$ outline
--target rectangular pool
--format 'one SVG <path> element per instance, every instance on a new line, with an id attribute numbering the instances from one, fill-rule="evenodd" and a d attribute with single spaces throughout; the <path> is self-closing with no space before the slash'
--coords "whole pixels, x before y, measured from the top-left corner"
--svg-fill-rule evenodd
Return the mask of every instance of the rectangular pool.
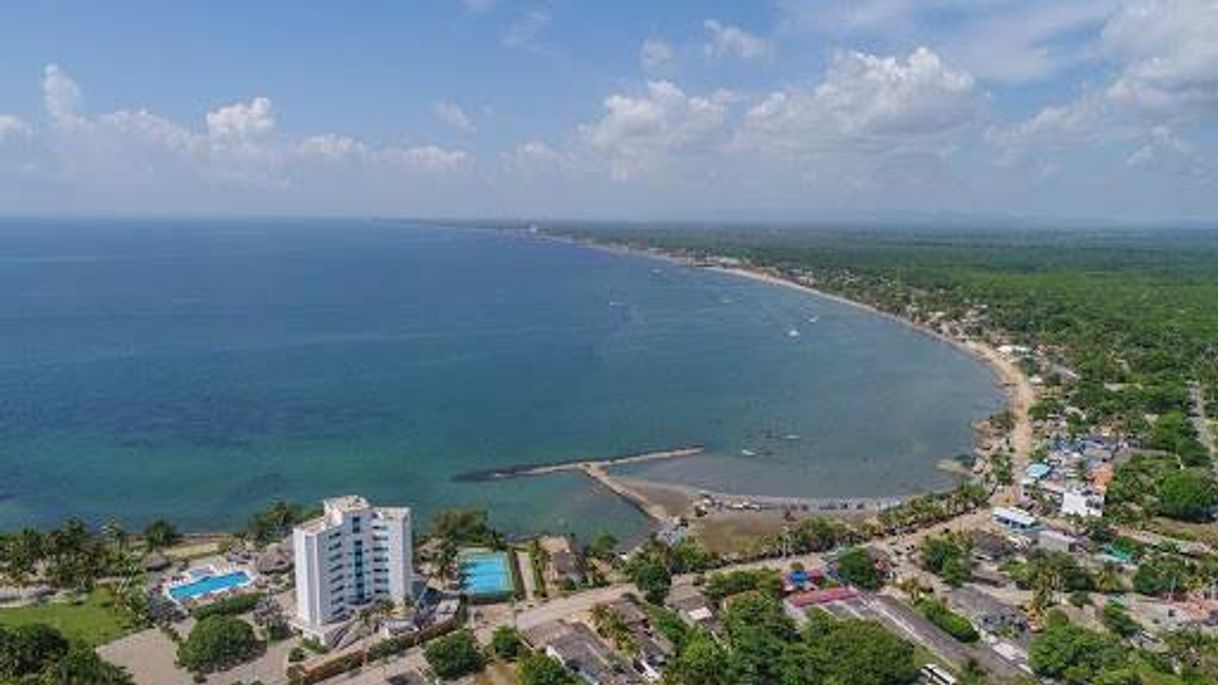
<path id="1" fill-rule="evenodd" d="M 197 598 L 211 593 L 248 585 L 253 580 L 246 571 L 238 570 L 217 575 L 206 574 L 200 576 L 188 583 L 171 587 L 168 591 L 171 598 L 178 601 Z M 190 575 L 195 578 L 195 573 Z"/>
<path id="2" fill-rule="evenodd" d="M 473 597 L 487 597 L 511 594 L 514 590 L 514 585 L 508 565 L 509 561 L 506 552 L 472 552 L 461 555 L 460 568 L 463 589 Z"/>

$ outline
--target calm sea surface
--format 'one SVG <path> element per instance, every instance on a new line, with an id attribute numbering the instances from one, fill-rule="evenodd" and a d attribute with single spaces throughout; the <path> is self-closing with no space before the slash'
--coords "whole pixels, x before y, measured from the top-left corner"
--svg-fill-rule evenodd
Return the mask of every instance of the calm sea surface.
<path id="1" fill-rule="evenodd" d="M 113 517 L 133 526 L 160 515 L 193 529 L 236 526 L 255 508 L 279 497 L 308 502 L 339 493 L 361 493 L 378 502 L 409 504 L 424 514 L 449 505 L 486 506 L 500 526 L 514 530 L 639 531 L 642 518 L 628 506 L 574 475 L 492 483 L 453 483 L 456 473 L 516 463 L 599 457 L 703 443 L 714 456 L 646 467 L 642 473 L 730 491 L 816 495 L 900 494 L 949 483 L 933 463 L 970 449 L 970 422 L 1002 406 L 992 373 L 978 361 L 904 326 L 853 308 L 734 277 L 506 233 L 423 227 L 388 221 L 241 221 L 76 221 L 0 223 L 0 530 L 79 515 L 96 522 Z"/>

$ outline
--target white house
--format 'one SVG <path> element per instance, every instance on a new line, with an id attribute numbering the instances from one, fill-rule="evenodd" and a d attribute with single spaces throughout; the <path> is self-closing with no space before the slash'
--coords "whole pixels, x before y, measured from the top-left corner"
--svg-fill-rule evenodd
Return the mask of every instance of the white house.
<path id="1" fill-rule="evenodd" d="M 329 645 L 359 609 L 379 599 L 401 604 L 411 600 L 413 575 L 412 564 L 412 530 L 410 509 L 403 507 L 373 507 L 362 497 L 350 495 L 323 500 L 323 516 L 298 525 L 294 530 L 296 598 L 295 625 L 306 635 Z"/>
<path id="2" fill-rule="evenodd" d="M 1082 517 L 1098 517 L 1103 515 L 1104 495 L 1090 494 L 1076 490 L 1068 490 L 1062 494 L 1061 515 L 1076 515 Z"/>

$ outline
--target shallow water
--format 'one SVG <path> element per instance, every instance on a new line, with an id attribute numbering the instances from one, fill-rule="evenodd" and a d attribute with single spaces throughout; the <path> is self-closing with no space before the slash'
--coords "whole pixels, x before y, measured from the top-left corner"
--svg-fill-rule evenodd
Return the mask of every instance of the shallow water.
<path id="1" fill-rule="evenodd" d="M 71 513 L 97 522 L 113 516 L 132 525 L 163 515 L 194 529 L 236 526 L 255 508 L 279 497 L 308 502 L 347 491 L 426 512 L 450 505 L 483 505 L 507 529 L 638 532 L 643 520 L 632 508 L 574 475 L 484 483 L 453 483 L 453 475 L 492 466 L 617 455 L 701 443 L 714 455 L 631 469 L 723 490 L 804 495 L 902 494 L 951 482 L 933 463 L 971 448 L 970 422 L 1001 407 L 1002 396 L 989 369 L 966 354 L 897 323 L 851 307 L 735 277 L 509 233 L 422 227 L 387 221 L 0 222 L 0 528 L 57 522 Z"/>

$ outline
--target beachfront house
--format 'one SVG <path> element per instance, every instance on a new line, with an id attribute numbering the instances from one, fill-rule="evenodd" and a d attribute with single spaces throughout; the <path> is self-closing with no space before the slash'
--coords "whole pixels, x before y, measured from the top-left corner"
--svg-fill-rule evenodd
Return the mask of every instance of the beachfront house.
<path id="1" fill-rule="evenodd" d="M 404 507 L 373 507 L 362 497 L 351 495 L 323 500 L 323 516 L 298 525 L 293 531 L 293 545 L 295 558 L 296 606 L 294 625 L 306 635 L 326 644 L 333 644 L 344 632 L 348 622 L 362 608 L 382 599 L 401 606 L 411 599 L 413 582 L 411 511 Z"/>

